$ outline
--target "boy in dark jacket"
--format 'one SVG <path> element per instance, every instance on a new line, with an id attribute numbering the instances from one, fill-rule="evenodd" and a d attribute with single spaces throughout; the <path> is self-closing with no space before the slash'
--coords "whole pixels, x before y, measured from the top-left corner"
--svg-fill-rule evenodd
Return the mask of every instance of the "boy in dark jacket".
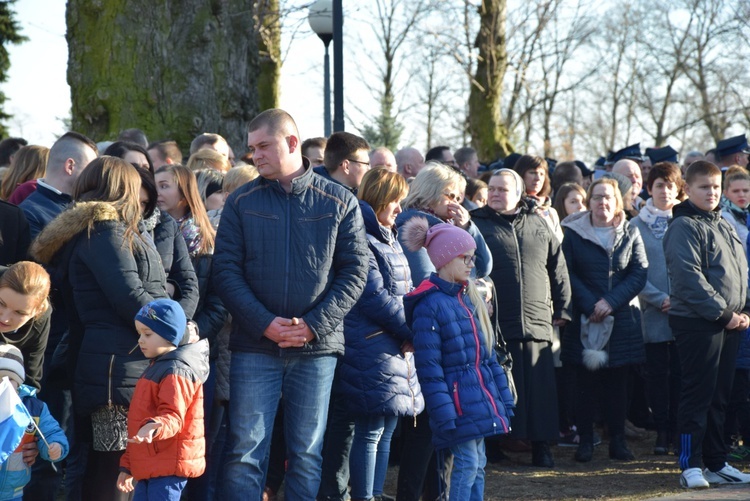
<path id="1" fill-rule="evenodd" d="M 730 395 L 741 332 L 750 324 L 747 280 L 748 270 L 742 244 L 733 228 L 722 217 L 718 206 L 721 194 L 721 171 L 713 163 L 700 161 L 691 164 L 686 173 L 686 189 L 689 199 L 673 209 L 673 218 L 664 238 L 664 249 L 670 282 L 670 298 L 669 323 L 674 333 L 682 370 L 682 386 L 678 417 L 678 428 L 680 432 L 680 451 L 681 485 L 686 488 L 707 488 L 709 484 L 750 483 L 750 475 L 739 471 L 726 463 L 727 450 L 723 437 L 724 414 Z M 706 469 L 701 471 L 701 458 Z"/>
<path id="2" fill-rule="evenodd" d="M 139 347 L 151 363 L 137 383 L 128 415 L 128 429 L 129 443 L 120 463 L 121 472 L 116 483 L 121 492 L 134 491 L 133 478 L 136 482 L 134 499 L 152 499 L 158 494 L 160 499 L 179 500 L 188 478 L 200 476 L 205 470 L 205 449 L 203 411 L 203 384 L 208 376 L 208 345 L 206 340 L 178 347 L 186 328 L 186 316 L 180 304 L 170 299 L 158 299 L 142 307 L 135 317 L 135 325 L 139 335 Z"/>

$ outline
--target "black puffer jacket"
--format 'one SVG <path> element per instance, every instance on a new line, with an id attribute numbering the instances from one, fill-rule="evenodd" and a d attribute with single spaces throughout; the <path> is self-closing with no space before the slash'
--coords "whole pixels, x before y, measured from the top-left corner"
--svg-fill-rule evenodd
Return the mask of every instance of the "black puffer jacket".
<path id="1" fill-rule="evenodd" d="M 204 254 L 192 258 L 193 266 L 198 280 L 200 295 L 193 319 L 198 326 L 201 339 L 208 339 L 210 348 L 211 360 L 215 360 L 218 355 L 218 348 L 217 335 L 224 326 L 228 318 L 228 313 L 221 300 L 211 274 L 213 258 L 212 254 Z"/>
<path id="2" fill-rule="evenodd" d="M 162 261 L 168 282 L 175 286 L 174 300 L 180 303 L 188 319 L 192 319 L 197 309 L 200 295 L 198 283 L 185 241 L 175 220 L 165 212 L 161 212 L 159 220 L 153 231 L 153 240 Z"/>
<path id="3" fill-rule="evenodd" d="M 494 265 L 490 277 L 496 286 L 498 299 L 495 316 L 505 340 L 530 340 L 551 342 L 553 333 L 552 318 L 570 320 L 571 295 L 567 268 L 560 244 L 547 223 L 542 217 L 533 212 L 524 204 L 512 223 L 488 206 L 472 211 L 472 219 L 482 234 L 491 252 Z"/>
<path id="4" fill-rule="evenodd" d="M 343 319 L 363 292 L 368 270 L 368 252 L 363 222 L 356 198 L 344 188 L 313 173 L 305 159 L 306 172 L 292 181 L 291 192 L 287 193 L 278 182 L 259 177 L 235 191 L 225 204 L 216 240 L 213 273 L 220 295 L 233 320 L 230 350 L 257 352 L 283 356 L 306 354 L 344 354 Z M 316 338 L 301 348 L 280 349 L 277 344 L 262 335 L 276 316 L 303 318 Z"/>
<path id="5" fill-rule="evenodd" d="M 637 297 L 646 284 L 648 264 L 644 246 L 638 229 L 624 220 L 616 226 L 613 249 L 605 249 L 598 240 L 591 224 L 589 211 L 567 216 L 561 225 L 566 229 L 562 246 L 569 272 L 573 301 L 573 319 L 563 332 L 561 359 L 564 363 L 581 365 L 583 348 L 580 338 L 580 314 L 592 315 L 596 302 L 604 298 L 613 309 L 614 327 L 605 349 L 609 355 L 608 367 L 615 367 L 643 363 L 645 359 L 644 343 L 641 327 L 640 307 Z"/>
<path id="6" fill-rule="evenodd" d="M 136 383 L 148 364 L 137 344 L 138 336 L 134 326 L 134 316 L 141 307 L 154 299 L 166 297 L 164 270 L 156 250 L 136 237 L 131 251 L 125 241 L 125 227 L 112 205 L 102 202 L 78 203 L 54 219 L 40 234 L 32 245 L 32 254 L 42 263 L 53 263 L 64 278 L 63 292 L 70 325 L 71 346 L 69 363 L 74 364 L 74 406 L 77 414 L 88 415 L 98 407 L 108 404 L 129 405 Z"/>

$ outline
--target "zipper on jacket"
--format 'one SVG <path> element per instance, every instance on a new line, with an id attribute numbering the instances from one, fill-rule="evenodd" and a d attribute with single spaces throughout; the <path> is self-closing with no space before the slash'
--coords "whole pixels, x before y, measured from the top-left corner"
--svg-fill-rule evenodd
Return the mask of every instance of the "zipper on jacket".
<path id="1" fill-rule="evenodd" d="M 290 271 L 290 250 L 291 228 L 291 195 L 287 192 L 286 195 L 287 208 L 286 219 L 285 260 L 284 279 L 283 310 L 285 315 L 288 314 L 289 277 Z M 285 349 L 279 348 L 279 352 L 283 353 Z"/>
<path id="2" fill-rule="evenodd" d="M 464 289 L 463 287 L 457 296 L 460 304 L 466 311 L 468 314 L 476 344 L 475 369 L 477 373 L 480 387 L 489 399 L 491 407 L 503 426 L 505 433 L 508 433 L 508 428 L 499 412 L 493 397 L 485 385 L 480 366 L 481 348 L 478 332 L 473 314 L 465 304 L 461 296 Z M 453 387 L 457 390 L 457 385 Z M 488 347 L 489 350 L 492 347 Z"/>
<path id="3" fill-rule="evenodd" d="M 462 416 L 463 414 L 460 403 L 460 401 L 458 389 L 458 383 L 456 380 L 453 384 L 453 394 L 454 404 L 458 413 L 459 416 Z M 415 420 L 416 422 L 416 417 Z"/>
<path id="4" fill-rule="evenodd" d="M 109 370 L 108 373 L 108 406 L 112 408 L 112 375 L 115 356 L 113 353 L 110 358 Z"/>

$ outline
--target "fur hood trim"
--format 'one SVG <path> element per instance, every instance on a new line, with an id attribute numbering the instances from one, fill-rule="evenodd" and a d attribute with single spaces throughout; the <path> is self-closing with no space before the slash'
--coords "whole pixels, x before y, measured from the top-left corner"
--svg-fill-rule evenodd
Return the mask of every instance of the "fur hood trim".
<path id="1" fill-rule="evenodd" d="M 83 202 L 77 203 L 59 215 L 45 227 L 32 244 L 30 253 L 35 260 L 43 264 L 49 264 L 53 258 L 67 243 L 84 230 L 90 231 L 93 227 L 94 223 L 106 221 L 119 221 L 120 217 L 116 210 L 109 202 Z"/>

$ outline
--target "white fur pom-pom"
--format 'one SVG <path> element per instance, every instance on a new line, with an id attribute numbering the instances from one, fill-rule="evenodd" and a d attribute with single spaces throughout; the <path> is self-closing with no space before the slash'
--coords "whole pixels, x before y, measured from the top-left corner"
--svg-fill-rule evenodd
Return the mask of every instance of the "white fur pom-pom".
<path id="1" fill-rule="evenodd" d="M 585 367 L 592 371 L 598 370 L 606 365 L 608 360 L 608 355 L 606 351 L 600 350 L 584 349 L 582 355 L 583 363 Z"/>

